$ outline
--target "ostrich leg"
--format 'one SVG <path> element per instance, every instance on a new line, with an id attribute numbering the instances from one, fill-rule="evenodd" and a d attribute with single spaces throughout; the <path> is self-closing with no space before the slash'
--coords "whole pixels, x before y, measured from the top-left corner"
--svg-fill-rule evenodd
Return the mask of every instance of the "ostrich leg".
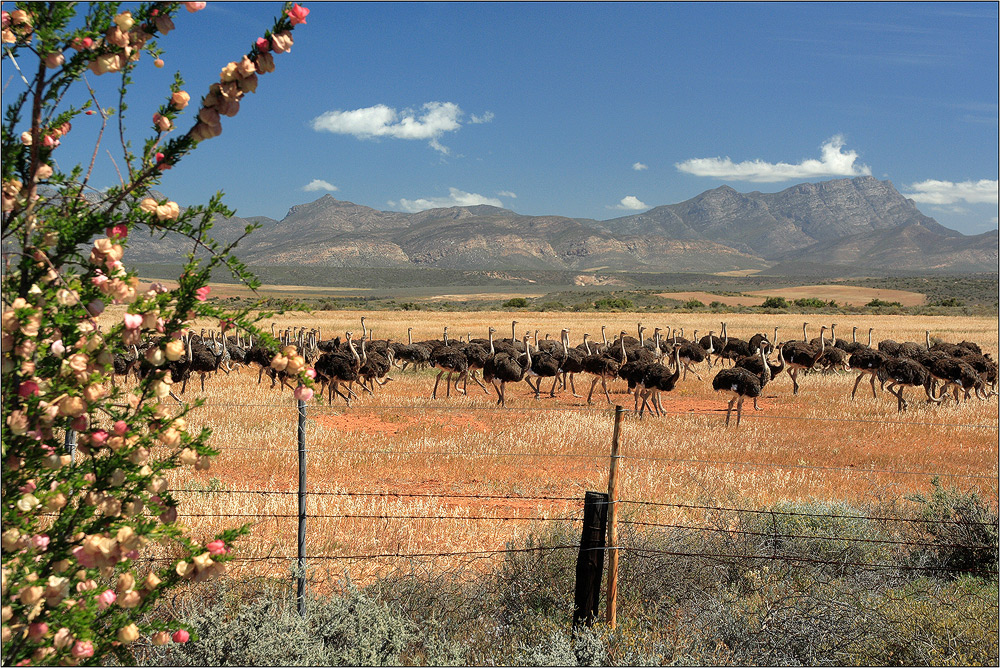
<path id="1" fill-rule="evenodd" d="M 442 369 L 438 374 L 436 378 L 435 384 L 432 393 L 432 398 L 436 400 L 436 393 L 440 379 L 445 372 Z"/>
<path id="2" fill-rule="evenodd" d="M 600 378 L 595 376 L 592 382 L 591 388 L 587 398 L 587 403 L 590 404 L 592 403 L 592 396 L 595 388 Z"/>
<path id="3" fill-rule="evenodd" d="M 725 426 L 728 427 L 730 420 L 731 413 L 733 406 L 736 401 L 737 397 L 735 394 L 728 404 L 727 411 Z"/>
<path id="4" fill-rule="evenodd" d="M 741 415 L 742 405 L 745 397 L 741 395 L 737 403 L 737 421 L 736 426 L 739 427 L 741 419 Z"/>

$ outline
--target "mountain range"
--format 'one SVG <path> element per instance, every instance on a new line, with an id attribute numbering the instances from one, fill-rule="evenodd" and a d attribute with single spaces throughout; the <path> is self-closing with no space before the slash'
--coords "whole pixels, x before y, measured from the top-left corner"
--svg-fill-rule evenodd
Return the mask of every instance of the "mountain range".
<path id="1" fill-rule="evenodd" d="M 897 271 L 996 272 L 998 264 L 998 234 L 996 230 L 971 237 L 945 227 L 921 212 L 889 182 L 866 177 L 799 184 L 776 193 L 742 193 L 723 185 L 680 203 L 655 207 L 645 212 L 602 221 L 560 216 L 526 216 L 504 208 L 482 205 L 432 209 L 415 213 L 381 211 L 328 196 L 292 207 L 280 222 L 266 217 L 218 219 L 212 232 L 221 242 L 236 238 L 251 221 L 263 227 L 241 242 L 236 253 L 250 266 L 381 267 L 420 267 L 485 270 L 547 269 L 582 271 L 684 271 L 711 272 L 820 266 L 851 271 Z M 140 233 L 130 236 L 128 258 L 136 263 L 173 263 L 191 247 L 180 238 L 151 238 Z"/>

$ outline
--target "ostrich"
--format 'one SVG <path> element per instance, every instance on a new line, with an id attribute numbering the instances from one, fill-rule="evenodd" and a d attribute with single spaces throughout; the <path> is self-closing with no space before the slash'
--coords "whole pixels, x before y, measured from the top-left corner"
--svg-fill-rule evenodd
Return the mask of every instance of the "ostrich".
<path id="1" fill-rule="evenodd" d="M 849 361 L 850 368 L 858 370 L 859 374 L 855 382 L 851 395 L 851 399 L 853 400 L 859 385 L 862 379 L 865 375 L 869 376 L 873 394 L 873 398 L 877 398 L 877 392 L 875 386 L 876 377 L 879 369 L 888 357 L 880 351 L 870 348 L 862 348 L 851 354 Z"/>
<path id="2" fill-rule="evenodd" d="M 686 375 L 690 370 L 699 380 L 703 380 L 697 370 L 691 368 L 691 364 L 699 364 L 707 358 L 711 354 L 698 343 L 697 332 L 696 329 L 693 335 L 694 340 L 680 346 L 677 357 L 684 366 L 684 374 L 683 379 L 686 379 Z M 709 336 L 709 342 L 711 345 L 711 339 Z"/>
<path id="3" fill-rule="evenodd" d="M 362 381 L 362 386 L 372 392 L 376 382 L 380 387 L 393 379 L 387 377 L 392 367 L 392 352 L 391 347 L 387 346 L 384 353 L 374 348 L 370 353 L 365 350 L 366 341 L 363 337 L 361 341 L 362 357 L 362 365 L 359 371 Z"/>
<path id="4" fill-rule="evenodd" d="M 713 331 L 710 331 L 709 334 L 701 338 L 698 343 L 707 353 L 708 367 L 710 370 L 713 366 L 712 356 L 716 355 L 716 362 L 721 360 L 721 353 L 724 343 L 721 337 L 715 336 Z"/>
<path id="5" fill-rule="evenodd" d="M 535 400 L 540 399 L 541 383 L 542 378 L 553 378 L 553 382 L 549 397 L 555 398 L 555 389 L 564 357 L 556 354 L 554 350 L 542 350 L 536 345 L 536 353 L 532 360 L 531 366 L 525 381 L 535 392 Z M 531 377 L 536 378 L 536 382 L 532 386 Z M 537 331 L 535 335 L 537 345 Z"/>
<path id="6" fill-rule="evenodd" d="M 187 343 L 187 350 L 189 362 L 189 371 L 196 373 L 200 376 L 201 384 L 201 391 L 205 392 L 205 379 L 208 374 L 217 370 L 220 359 L 204 342 L 204 338 L 202 335 L 202 341 L 195 345 L 192 341 L 192 337 L 189 335 Z M 185 392 L 187 380 L 190 374 L 183 379 L 181 393 Z"/>
<path id="7" fill-rule="evenodd" d="M 135 373 L 138 378 L 138 370 L 140 359 L 138 347 L 132 344 L 130 353 L 114 353 L 113 358 L 113 372 L 111 376 L 111 382 L 114 387 L 115 383 L 115 376 L 122 376 L 126 378 L 131 373 Z"/>
<path id="8" fill-rule="evenodd" d="M 733 361 L 751 354 L 750 344 L 746 341 L 736 338 L 729 338 L 725 321 L 722 325 L 723 346 L 721 354 L 722 359 L 728 359 Z"/>
<path id="9" fill-rule="evenodd" d="M 726 426 L 728 427 L 734 402 L 737 404 L 737 428 L 741 420 L 742 404 L 746 397 L 756 398 L 760 396 L 762 389 L 760 379 L 747 368 L 735 367 L 720 370 L 713 379 L 713 390 L 732 393 L 732 397 L 727 405 Z"/>
<path id="10" fill-rule="evenodd" d="M 761 391 L 774 378 L 784 370 L 784 360 L 779 357 L 779 365 L 771 365 L 767 358 L 767 352 L 764 346 L 761 346 L 755 354 L 741 358 L 734 363 L 734 367 L 744 368 L 753 373 L 757 376 L 760 383 Z M 754 410 L 762 410 L 758 404 L 759 395 L 753 397 Z"/>
<path id="11" fill-rule="evenodd" d="M 316 372 L 328 387 L 328 400 L 331 405 L 334 392 L 344 398 L 348 406 L 350 406 L 352 396 L 357 397 L 349 386 L 359 379 L 359 372 L 362 364 L 361 359 L 353 345 L 352 338 L 353 333 L 348 331 L 346 335 L 348 351 L 336 350 L 323 353 L 317 360 L 314 368 Z M 347 395 L 340 391 L 340 386 L 342 383 L 346 385 Z"/>
<path id="12" fill-rule="evenodd" d="M 416 368 L 420 368 L 424 367 L 429 363 L 430 357 L 430 349 L 421 345 L 414 344 L 412 338 L 412 326 L 407 329 L 408 340 L 407 344 L 395 344 L 394 358 L 397 362 L 401 362 L 401 370 L 405 371 L 408 365 L 412 365 Z"/>
<path id="13" fill-rule="evenodd" d="M 890 383 L 886 389 L 897 397 L 897 406 L 898 412 L 905 411 L 908 405 L 903 396 L 903 390 L 909 386 L 923 386 L 930 402 L 940 403 L 941 399 L 933 396 L 930 390 L 930 384 L 931 376 L 927 369 L 917 362 L 907 357 L 887 358 L 877 372 L 880 381 Z"/>
<path id="14" fill-rule="evenodd" d="M 680 376 L 681 361 L 680 356 L 681 346 L 674 346 L 674 369 L 672 374 L 667 367 L 659 363 L 654 363 L 646 367 L 645 372 L 637 384 L 636 389 L 637 400 L 641 393 L 642 404 L 638 411 L 641 418 L 643 412 L 649 404 L 648 400 L 651 395 L 653 400 L 650 410 L 658 416 L 663 413 L 660 395 L 664 392 L 673 391 Z"/>
<path id="15" fill-rule="evenodd" d="M 532 363 L 530 347 L 528 344 L 529 334 L 525 333 L 523 343 L 525 349 L 524 353 L 497 352 L 492 339 L 493 329 L 490 328 L 490 350 L 491 354 L 483 368 L 483 375 L 485 380 L 493 384 L 498 396 L 497 406 L 506 407 L 505 390 L 506 384 L 512 382 L 519 382 L 525 378 Z"/>
<path id="16" fill-rule="evenodd" d="M 587 345 L 588 355 L 583 361 L 584 370 L 595 376 L 588 394 L 587 403 L 591 405 L 592 395 L 598 381 L 600 381 L 605 392 L 608 403 L 612 403 L 607 385 L 607 380 L 615 378 L 620 370 L 623 360 L 627 359 L 626 351 L 622 340 L 617 357 L 609 351 L 601 354 L 591 353 Z M 602 325 L 602 334 L 604 329 Z"/>
<path id="17" fill-rule="evenodd" d="M 450 388 L 453 374 L 458 374 L 455 384 L 457 392 L 465 392 L 458 388 L 458 383 L 468 372 L 469 367 L 468 360 L 458 347 L 450 345 L 448 340 L 447 327 L 444 328 L 444 344 L 432 353 L 430 361 L 431 366 L 439 368 L 431 398 L 436 399 L 436 393 L 441 376 L 447 372 L 446 387 L 446 396 L 450 398 Z"/>
<path id="18" fill-rule="evenodd" d="M 489 392 L 485 385 L 478 378 L 477 372 L 483 369 L 485 363 L 490 354 L 487 348 L 477 341 L 473 341 L 470 332 L 469 337 L 469 343 L 461 347 L 460 350 L 466 357 L 468 364 L 468 370 L 463 387 L 467 395 L 467 383 L 470 376 L 484 391 L 488 396 Z"/>
<path id="19" fill-rule="evenodd" d="M 562 377 L 562 386 L 565 390 L 568 376 L 569 386 L 573 397 L 582 398 L 582 396 L 576 393 L 574 380 L 575 374 L 584 371 L 583 362 L 585 353 L 577 348 L 569 348 L 569 329 L 562 329 L 563 360 L 560 370 Z"/>
<path id="20" fill-rule="evenodd" d="M 857 341 L 856 335 L 858 327 L 854 327 L 852 333 L 852 342 L 848 343 L 844 346 L 844 349 L 847 353 L 852 354 L 864 349 L 872 349 L 872 338 L 873 328 L 869 328 L 868 333 L 868 344 L 866 345 Z"/>
<path id="21" fill-rule="evenodd" d="M 807 323 L 803 323 L 803 341 L 794 341 L 785 343 L 781 350 L 781 355 L 786 366 L 786 370 L 793 383 L 793 395 L 797 395 L 799 387 L 797 381 L 797 376 L 800 369 L 805 370 L 813 368 L 815 364 L 823 355 L 825 351 L 825 340 L 824 336 L 826 329 L 825 325 L 821 327 L 818 352 L 812 345 L 805 343 Z"/>

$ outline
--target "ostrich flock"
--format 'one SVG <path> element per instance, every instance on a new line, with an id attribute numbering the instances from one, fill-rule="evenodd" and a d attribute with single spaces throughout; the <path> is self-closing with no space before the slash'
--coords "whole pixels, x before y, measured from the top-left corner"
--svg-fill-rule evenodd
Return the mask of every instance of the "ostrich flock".
<path id="1" fill-rule="evenodd" d="M 283 345 L 296 345 L 315 372 L 321 391 L 332 405 L 337 394 L 349 407 L 360 391 L 371 393 L 391 380 L 390 371 L 432 367 L 438 370 L 431 396 L 437 398 L 440 381 L 445 376 L 445 395 L 450 398 L 451 390 L 467 395 L 470 378 L 487 394 L 492 384 L 499 408 L 507 405 L 506 385 L 525 381 L 539 400 L 544 380 L 552 378 L 549 396 L 568 389 L 576 398 L 575 375 L 583 373 L 592 380 L 586 397 L 589 405 L 599 382 L 610 405 L 609 380 L 625 380 L 638 413 L 663 414 L 661 394 L 675 389 L 678 380 L 690 373 L 702 380 L 697 367 L 705 362 L 709 371 L 718 367 L 712 380 L 713 390 L 728 394 L 727 426 L 735 403 L 738 427 L 745 398 L 752 398 L 755 410 L 763 388 L 783 371 L 791 378 L 793 395 L 798 395 L 800 373 L 845 371 L 858 373 L 850 396 L 852 400 L 866 375 L 877 399 L 876 384 L 896 398 L 898 411 L 908 408 L 902 392 L 908 387 L 922 387 L 928 402 L 939 404 L 947 400 L 987 399 L 997 393 L 997 363 L 974 342 L 932 342 L 927 331 L 924 343 L 883 340 L 873 345 L 871 328 L 865 344 L 857 340 L 858 327 L 853 328 L 850 342 L 836 337 L 836 324 L 820 327 L 819 337 L 808 339 L 807 322 L 802 325 L 802 338 L 778 342 L 778 327 L 771 336 L 758 332 L 745 340 L 729 336 L 725 321 L 719 332 L 685 339 L 683 329 L 654 329 L 651 338 L 639 322 L 635 338 L 622 331 L 610 341 L 603 325 L 599 343 L 584 333 L 581 344 L 570 346 L 570 329 L 562 329 L 557 339 L 527 331 L 517 337 L 518 320 L 512 321 L 509 338 L 496 337 L 496 328 L 488 327 L 488 338 L 451 339 L 445 326 L 442 339 L 414 341 L 409 327 L 406 343 L 374 339 L 362 316 L 360 338 L 348 330 L 343 338 L 322 339 L 320 330 L 298 327 L 272 333 Z M 203 392 L 207 376 L 257 365 L 259 385 L 267 373 L 272 386 L 291 387 L 285 373 L 272 369 L 270 353 L 251 339 L 203 330 L 199 336 L 190 331 L 184 337 L 186 353 L 168 366 L 173 381 L 183 393 L 193 373 L 199 376 Z M 143 353 L 153 342 L 147 341 L 114 359 L 115 376 L 142 376 L 152 370 Z"/>

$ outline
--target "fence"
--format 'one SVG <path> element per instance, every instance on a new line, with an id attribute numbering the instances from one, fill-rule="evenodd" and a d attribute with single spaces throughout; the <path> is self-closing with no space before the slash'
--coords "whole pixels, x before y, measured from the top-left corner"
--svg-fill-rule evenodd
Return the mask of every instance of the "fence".
<path id="1" fill-rule="evenodd" d="M 944 478 L 958 483 L 987 486 L 987 495 L 996 498 L 997 475 L 949 471 L 816 465 L 668 456 L 620 449 L 624 417 L 632 412 L 616 407 L 611 438 L 592 432 L 594 442 L 604 441 L 604 452 L 508 452 L 409 445 L 408 449 L 346 446 L 320 442 L 310 448 L 309 427 L 319 418 L 348 413 L 328 407 L 308 407 L 301 401 L 294 407 L 298 482 L 287 489 L 212 489 L 210 485 L 171 489 L 171 494 L 210 497 L 260 497 L 264 500 L 296 498 L 295 512 L 272 509 L 181 513 L 182 518 L 196 520 L 295 520 L 295 554 L 260 553 L 234 557 L 235 565 L 284 564 L 294 577 L 299 613 L 304 614 L 309 571 L 318 563 L 353 565 L 398 560 L 413 565 L 416 561 L 462 563 L 465 567 L 498 557 L 553 554 L 577 554 L 574 623 L 591 620 L 598 615 L 602 573 L 607 560 L 606 618 L 613 628 L 616 622 L 619 559 L 638 561 L 656 558 L 699 559 L 718 564 L 737 561 L 920 573 L 963 572 L 984 573 L 976 559 L 972 563 L 876 561 L 850 557 L 862 546 L 873 546 L 889 556 L 902 550 L 955 551 L 996 554 L 997 547 L 960 531 L 982 523 L 966 519 L 930 518 L 749 507 L 716 503 L 698 503 L 632 498 L 628 487 L 622 487 L 621 466 L 640 464 L 731 471 L 794 472 L 798 475 L 903 478 Z M 575 494 L 451 493 L 440 491 L 329 489 L 308 478 L 309 462 L 336 455 L 351 457 L 441 458 L 452 461 L 514 458 L 529 461 L 583 461 L 599 478 L 608 470 L 607 494 Z M 435 541 L 418 542 L 415 550 L 398 543 L 389 549 L 356 550 L 332 549 L 328 538 L 312 548 L 309 529 L 317 521 L 367 521 L 387 527 L 389 522 L 530 524 L 572 523 L 580 539 L 557 543 L 486 549 L 419 549 Z M 477 513 L 443 514 L 432 509 L 421 511 L 325 511 L 318 505 L 335 499 L 451 503 L 477 501 L 497 506 Z M 814 423 L 866 425 L 866 429 L 897 424 L 927 429 L 997 431 L 997 424 L 871 420 L 750 414 L 744 421 L 808 420 Z M 768 553 L 748 553 L 745 543 L 732 542 L 730 552 L 717 549 L 724 544 L 702 540 L 696 550 L 689 535 L 758 540 L 772 547 Z M 846 530 L 861 522 L 914 527 L 913 531 L 892 530 L 878 537 Z M 401 406 L 381 406 L 374 412 L 441 411 L 469 412 L 496 408 Z M 633 540 L 644 532 L 667 532 L 676 537 L 676 544 L 664 546 Z M 505 415 L 573 414 L 582 410 L 573 408 L 508 410 Z M 208 403 L 214 408 L 293 408 L 286 404 L 242 404 Z M 221 444 L 223 452 L 261 452 L 258 446 Z M 666 412 L 680 421 L 691 419 L 692 413 Z M 589 410 L 585 412 L 604 421 L 609 412 Z M 289 448 L 275 448 L 275 459 L 293 451 Z M 619 528 L 629 532 L 630 541 L 619 541 Z M 535 512 L 525 513 L 524 503 L 535 503 Z M 812 547 L 819 543 L 837 547 L 833 551 Z M 816 528 L 842 530 L 831 535 Z"/>

